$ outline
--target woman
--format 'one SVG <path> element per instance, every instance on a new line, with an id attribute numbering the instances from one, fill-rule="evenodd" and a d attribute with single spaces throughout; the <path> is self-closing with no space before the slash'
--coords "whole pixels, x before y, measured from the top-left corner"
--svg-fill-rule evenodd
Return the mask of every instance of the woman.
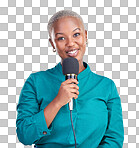
<path id="1" fill-rule="evenodd" d="M 70 98 L 74 98 L 73 101 L 74 108 L 72 112 L 74 129 L 75 129 L 77 147 L 82 148 L 122 148 L 124 138 L 124 134 L 122 114 L 121 101 L 114 82 L 108 78 L 96 74 L 91 71 L 89 65 L 85 62 L 83 62 L 83 57 L 85 52 L 87 39 L 87 32 L 84 28 L 82 18 L 75 12 L 68 10 L 62 10 L 52 16 L 48 23 L 48 30 L 50 38 L 49 40 L 54 50 L 58 52 L 59 56 L 61 57 L 61 61 L 54 67 L 45 71 L 33 73 L 28 77 L 21 91 L 17 108 L 18 113 L 16 122 L 17 128 L 17 134 L 19 141 L 26 145 L 34 144 L 38 148 L 73 148 L 75 144 L 73 132 L 70 117 L 70 112 L 68 108 L 68 103 L 70 102 Z M 73 57 L 77 59 L 79 63 L 79 68 L 78 81 L 75 79 L 71 79 L 65 80 L 65 77 L 62 72 L 62 60 L 68 57 Z"/>

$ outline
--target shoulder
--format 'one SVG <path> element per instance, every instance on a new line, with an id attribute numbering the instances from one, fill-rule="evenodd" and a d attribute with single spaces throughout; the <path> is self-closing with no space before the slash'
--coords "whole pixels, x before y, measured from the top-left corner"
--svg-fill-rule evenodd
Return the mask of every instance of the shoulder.
<path id="1" fill-rule="evenodd" d="M 37 80 L 38 79 L 49 78 L 54 72 L 54 67 L 50 69 L 48 69 L 45 71 L 38 71 L 30 74 L 29 77 L 29 78 Z"/>
<path id="2" fill-rule="evenodd" d="M 112 90 L 116 90 L 116 85 L 114 81 L 114 80 L 111 79 L 111 78 L 101 75 L 97 74 L 93 72 L 92 73 L 92 82 L 96 84 L 96 86 L 99 86 L 99 88 L 105 90 L 107 93 L 108 91 L 111 92 Z"/>
<path id="3" fill-rule="evenodd" d="M 119 97 L 118 91 L 115 83 L 112 79 L 105 76 L 104 76 L 97 74 L 96 74 L 92 72 L 92 74 L 93 78 L 94 76 L 93 81 L 97 81 L 96 84 L 95 82 L 96 86 L 100 86 L 98 87 L 100 91 L 101 89 L 101 92 L 109 94 L 106 96 L 112 97 L 110 98 Z"/>
<path id="4" fill-rule="evenodd" d="M 99 74 L 97 74 L 93 72 L 91 72 L 91 74 L 94 80 L 95 80 L 101 81 L 107 84 L 111 84 L 115 82 L 110 78 Z"/>

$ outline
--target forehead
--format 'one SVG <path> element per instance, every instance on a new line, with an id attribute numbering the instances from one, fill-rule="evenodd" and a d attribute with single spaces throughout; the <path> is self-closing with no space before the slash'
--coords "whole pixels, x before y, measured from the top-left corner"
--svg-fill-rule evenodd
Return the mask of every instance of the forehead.
<path id="1" fill-rule="evenodd" d="M 57 31 L 63 31 L 68 29 L 68 30 L 72 29 L 71 30 L 75 29 L 75 27 L 77 27 L 83 29 L 84 28 L 83 24 L 80 19 L 79 19 L 75 17 L 66 16 L 66 17 L 61 18 L 57 20 L 54 24 L 52 28 L 54 31 L 54 32 Z"/>

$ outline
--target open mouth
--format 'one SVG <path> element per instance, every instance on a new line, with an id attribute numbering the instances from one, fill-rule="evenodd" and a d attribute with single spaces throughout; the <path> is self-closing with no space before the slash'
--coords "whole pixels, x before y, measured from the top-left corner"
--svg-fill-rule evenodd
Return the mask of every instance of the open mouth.
<path id="1" fill-rule="evenodd" d="M 79 51 L 79 49 L 77 49 L 72 51 L 66 52 L 68 56 L 74 57 L 77 56 L 77 55 Z"/>

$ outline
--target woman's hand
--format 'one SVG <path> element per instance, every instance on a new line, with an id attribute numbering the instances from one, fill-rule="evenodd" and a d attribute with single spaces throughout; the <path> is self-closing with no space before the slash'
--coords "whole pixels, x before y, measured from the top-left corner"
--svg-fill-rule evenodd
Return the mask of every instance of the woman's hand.
<path id="1" fill-rule="evenodd" d="M 66 81 L 62 82 L 57 96 L 56 97 L 56 98 L 58 105 L 63 106 L 68 103 L 70 102 L 71 98 L 77 99 L 79 94 L 79 87 L 77 86 L 78 82 L 76 79 L 70 78 L 72 79 L 67 79 Z M 76 84 L 71 84 L 74 83 Z"/>

